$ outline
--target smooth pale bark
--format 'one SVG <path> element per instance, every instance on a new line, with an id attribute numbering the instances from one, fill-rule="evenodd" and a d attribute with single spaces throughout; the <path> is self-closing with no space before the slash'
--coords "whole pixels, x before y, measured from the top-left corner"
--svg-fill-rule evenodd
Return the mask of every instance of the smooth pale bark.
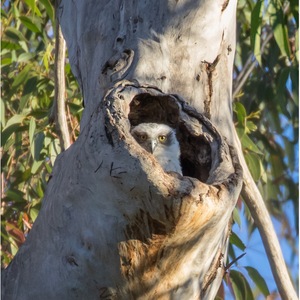
<path id="1" fill-rule="evenodd" d="M 232 78 L 232 70 L 235 48 L 236 1 L 197 1 L 62 1 L 58 11 L 62 28 L 68 47 L 70 61 L 73 72 L 78 80 L 83 92 L 85 108 L 82 124 L 84 126 L 109 87 L 120 79 L 135 79 L 141 84 L 154 85 L 165 93 L 178 94 L 200 112 L 205 112 L 229 140 L 233 140 L 232 129 L 231 100 Z"/>
<path id="2" fill-rule="evenodd" d="M 226 143 L 234 144 L 235 138 L 231 112 L 232 69 L 235 46 L 235 19 L 236 1 L 66 1 L 60 3 L 58 14 L 68 47 L 70 62 L 83 94 L 85 107 L 81 125 L 82 131 L 77 141 L 58 158 L 47 190 L 42 209 L 27 240 L 5 273 L 3 283 L 5 299 L 214 299 L 224 274 L 232 212 L 241 189 L 242 172 L 234 149 Z M 182 152 L 183 176 L 164 173 L 152 156 L 139 147 L 130 134 L 130 126 L 143 121 L 166 122 L 176 129 Z"/>

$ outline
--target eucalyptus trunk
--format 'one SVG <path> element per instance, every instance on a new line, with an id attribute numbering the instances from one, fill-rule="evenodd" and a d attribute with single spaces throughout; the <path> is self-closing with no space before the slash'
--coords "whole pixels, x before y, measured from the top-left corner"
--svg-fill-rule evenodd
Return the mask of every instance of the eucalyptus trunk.
<path id="1" fill-rule="evenodd" d="M 4 275 L 3 294 L 8 299 L 214 299 L 226 269 L 227 249 L 231 226 L 231 216 L 242 187 L 243 176 L 238 156 L 243 157 L 237 145 L 232 119 L 231 95 L 233 63 L 235 48 L 236 1 L 151 1 L 130 1 L 126 0 L 98 1 L 62 0 L 58 8 L 58 16 L 68 48 L 71 66 L 81 88 L 85 105 L 79 139 L 57 159 L 40 213 L 27 240 L 18 253 Z M 131 127 L 142 122 L 165 123 L 175 128 L 180 145 L 183 177 L 176 173 L 165 173 L 152 155 L 141 148 L 130 134 Z"/>

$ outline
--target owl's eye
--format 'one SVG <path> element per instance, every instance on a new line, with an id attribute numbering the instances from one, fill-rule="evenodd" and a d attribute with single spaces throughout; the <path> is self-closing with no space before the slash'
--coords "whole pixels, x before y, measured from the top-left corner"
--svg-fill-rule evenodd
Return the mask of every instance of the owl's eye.
<path id="1" fill-rule="evenodd" d="M 139 135 L 139 139 L 142 141 L 145 141 L 147 139 L 147 135 L 143 134 L 141 135 Z"/>
<path id="2" fill-rule="evenodd" d="M 163 143 L 164 142 L 166 141 L 166 136 L 164 135 L 160 135 L 159 137 L 158 135 L 158 140 Z"/>

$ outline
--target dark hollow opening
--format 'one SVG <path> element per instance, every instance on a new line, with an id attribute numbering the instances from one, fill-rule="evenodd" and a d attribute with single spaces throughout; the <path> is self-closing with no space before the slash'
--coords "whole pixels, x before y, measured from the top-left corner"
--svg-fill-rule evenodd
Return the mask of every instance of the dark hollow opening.
<path id="1" fill-rule="evenodd" d="M 182 175 L 196 178 L 204 183 L 208 178 L 211 165 L 211 149 L 208 141 L 206 140 L 204 135 L 197 136 L 191 133 L 186 126 L 186 122 L 180 118 L 178 104 L 174 98 L 166 95 L 164 96 L 154 96 L 147 93 L 135 95 L 130 104 L 130 112 L 128 116 L 131 126 L 136 126 L 141 123 L 162 123 L 168 125 L 176 130 L 176 135 L 180 145 L 181 157 Z"/>

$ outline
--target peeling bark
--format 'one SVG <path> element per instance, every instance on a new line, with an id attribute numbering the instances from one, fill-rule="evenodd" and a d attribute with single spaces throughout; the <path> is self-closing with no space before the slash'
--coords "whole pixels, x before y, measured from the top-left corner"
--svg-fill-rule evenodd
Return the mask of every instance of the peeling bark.
<path id="1" fill-rule="evenodd" d="M 66 49 L 66 45 L 61 29 L 59 22 L 57 22 L 55 28 L 55 36 L 56 40 L 55 51 L 55 70 L 54 74 L 55 90 L 54 100 L 53 105 L 50 112 L 49 118 L 49 122 L 51 123 L 55 122 L 57 130 L 59 133 L 60 143 L 62 150 L 66 149 L 70 146 L 71 142 L 70 137 L 67 120 L 66 108 L 65 95 L 66 91 L 65 86 L 65 63 Z"/>
<path id="2" fill-rule="evenodd" d="M 218 288 L 224 272 L 227 245 L 230 232 L 230 217 L 241 189 L 242 173 L 235 151 L 228 145 L 210 121 L 176 96 L 163 93 L 157 89 L 125 81 L 109 90 L 77 142 L 61 155 L 53 173 L 43 207 L 26 243 L 21 249 L 6 272 L 3 286 L 6 299 L 18 299 L 26 288 L 26 295 L 21 299 L 35 299 L 48 294 L 47 299 L 70 299 L 87 297 L 91 299 L 177 299 L 211 298 Z M 176 127 L 182 152 L 183 177 L 176 173 L 165 173 L 152 156 L 138 145 L 130 133 L 130 127 L 147 116 L 153 121 L 166 123 Z M 20 260 L 26 257 L 32 262 L 30 268 L 39 268 L 39 275 L 32 274 Z M 28 278 L 18 282 L 11 279 L 16 275 L 16 265 L 19 273 Z M 61 162 L 76 156 L 76 161 L 66 167 Z M 41 290 L 44 280 L 43 274 L 50 274 L 46 286 Z M 35 282 L 35 288 L 27 290 L 28 279 Z M 55 258 L 51 265 L 42 263 L 51 257 Z M 93 227 L 87 226 L 89 220 L 93 220 Z M 56 239 L 65 242 L 57 244 Z M 63 184 L 58 186 L 61 177 Z M 67 277 L 67 283 L 61 283 Z M 54 194 L 60 195 L 55 200 Z M 50 213 L 55 207 L 55 213 Z M 162 112 L 169 111 L 169 115 Z"/>
<path id="3" fill-rule="evenodd" d="M 220 58 L 220 55 L 218 55 L 215 60 L 211 63 L 207 62 L 208 61 L 203 61 L 203 63 L 205 66 L 205 70 L 207 74 L 207 80 L 208 80 L 207 84 L 208 90 L 207 94 L 207 98 L 208 99 L 204 100 L 204 108 L 205 116 L 210 119 L 211 117 L 211 111 L 210 113 L 211 105 L 211 100 L 213 93 L 213 73 L 215 70 Z"/>

